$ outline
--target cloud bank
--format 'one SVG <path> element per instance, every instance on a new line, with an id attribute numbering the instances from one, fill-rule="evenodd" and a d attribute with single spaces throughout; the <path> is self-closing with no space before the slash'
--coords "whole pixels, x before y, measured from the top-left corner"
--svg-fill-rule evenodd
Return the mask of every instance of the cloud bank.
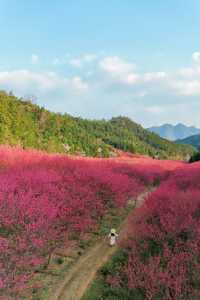
<path id="1" fill-rule="evenodd" d="M 177 121 L 189 122 L 193 119 L 193 123 L 200 125 L 195 112 L 191 120 L 187 115 L 182 108 L 187 109 L 200 109 L 198 98 L 200 95 L 200 52 L 192 53 L 193 65 L 181 68 L 171 72 L 163 70 L 159 70 L 151 72 L 141 72 L 135 62 L 123 58 L 115 55 L 110 56 L 95 54 L 85 54 L 75 57 L 69 56 L 54 59 L 50 66 L 61 66 L 66 68 L 66 72 L 57 70 L 43 71 L 34 71 L 30 69 L 0 71 L 0 89 L 11 91 L 19 96 L 23 96 L 29 94 L 35 95 L 40 100 L 40 104 L 44 103 L 46 107 L 57 111 L 66 112 L 87 117 L 109 117 L 113 115 L 124 114 L 128 115 L 138 121 L 148 125 L 166 121 L 168 116 L 169 121 L 174 122 L 177 117 L 173 110 L 177 109 L 182 112 L 182 119 Z M 34 65 L 41 63 L 38 55 L 34 54 L 31 57 L 31 63 Z"/>

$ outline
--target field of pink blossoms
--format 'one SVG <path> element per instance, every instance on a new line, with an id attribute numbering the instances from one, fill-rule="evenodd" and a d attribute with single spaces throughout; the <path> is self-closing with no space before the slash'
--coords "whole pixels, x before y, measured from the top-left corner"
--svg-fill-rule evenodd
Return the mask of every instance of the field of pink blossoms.
<path id="1" fill-rule="evenodd" d="M 198 164 L 190 168 L 182 162 L 170 161 L 158 161 L 146 157 L 122 155 L 118 158 L 106 159 L 101 159 L 74 157 L 69 157 L 62 155 L 52 155 L 34 151 L 26 151 L 19 148 L 2 147 L 0 149 L 0 299 L 20 299 L 20 294 L 32 277 L 37 268 L 47 263 L 49 255 L 57 248 L 68 241 L 74 233 L 83 237 L 87 233 L 96 228 L 104 214 L 112 207 L 125 206 L 129 198 L 137 196 L 148 186 L 162 184 L 137 213 L 138 217 L 136 222 L 130 228 L 138 238 L 128 241 L 130 252 L 129 261 L 123 272 L 127 275 L 128 288 L 144 288 L 149 300 L 157 292 L 156 281 L 168 289 L 172 289 L 174 293 L 179 293 L 183 285 L 187 286 L 186 278 L 188 264 L 195 264 L 198 255 L 200 228 L 199 224 L 200 212 L 200 169 Z M 153 252 L 152 240 L 158 245 L 157 252 Z M 143 262 L 141 256 L 148 248 L 148 254 Z M 166 265 L 166 272 L 162 271 L 162 266 L 157 273 L 157 267 Z M 138 247 L 138 256 L 132 255 Z M 141 278 L 142 270 L 147 277 Z M 174 266 L 173 278 L 170 272 Z M 171 278 L 175 279 L 173 288 Z"/>
<path id="2" fill-rule="evenodd" d="M 135 210 L 130 219 L 129 224 L 129 239 L 123 243 L 122 247 L 127 253 L 128 259 L 123 267 L 119 269 L 117 274 L 107 276 L 107 282 L 111 287 L 127 289 L 138 299 L 143 299 L 152 300 L 156 299 L 169 300 L 195 300 L 200 299 L 200 162 L 189 165 L 183 165 L 174 170 L 166 180 L 162 182 L 158 188 L 153 192 L 141 207 Z"/>

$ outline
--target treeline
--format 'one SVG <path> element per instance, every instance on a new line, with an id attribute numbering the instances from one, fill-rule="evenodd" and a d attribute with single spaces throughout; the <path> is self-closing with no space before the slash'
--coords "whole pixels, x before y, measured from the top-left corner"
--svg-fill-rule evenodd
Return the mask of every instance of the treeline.
<path id="1" fill-rule="evenodd" d="M 194 153 L 190 158 L 190 161 L 188 162 L 192 163 L 198 161 L 200 161 L 200 152 L 198 152 Z"/>
<path id="2" fill-rule="evenodd" d="M 65 153 L 92 156 L 98 156 L 107 157 L 115 155 L 115 149 L 119 149 L 133 153 L 144 154 L 157 158 L 169 158 L 180 159 L 185 158 L 196 151 L 190 146 L 178 145 L 161 138 L 155 134 L 149 132 L 131 120 L 125 117 L 112 118 L 111 120 L 89 120 L 73 117 L 67 114 L 54 113 L 47 110 L 34 104 L 28 100 L 18 98 L 5 92 L 0 92 L 0 144 L 19 145 L 24 148 L 33 148 L 53 152 Z"/>

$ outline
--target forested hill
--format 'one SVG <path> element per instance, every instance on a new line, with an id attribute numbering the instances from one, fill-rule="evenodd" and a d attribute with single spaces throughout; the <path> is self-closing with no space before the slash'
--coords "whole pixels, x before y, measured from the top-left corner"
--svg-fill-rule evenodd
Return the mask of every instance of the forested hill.
<path id="1" fill-rule="evenodd" d="M 62 114 L 50 112 L 45 109 L 25 100 L 17 98 L 4 92 L 0 92 L 0 144 L 19 145 L 25 148 L 32 148 L 44 150 L 50 152 L 56 152 L 94 156 L 101 156 L 106 157 L 114 154 L 114 149 L 119 149 L 134 153 L 145 154 L 156 157 L 163 158 L 171 158 L 180 159 L 185 158 L 188 154 L 192 154 L 195 150 L 190 146 L 178 145 L 161 138 L 157 135 L 146 130 L 131 120 L 125 117 L 121 117 L 113 118 L 109 121 L 103 120 L 87 120 L 73 117 L 67 114 Z"/>
<path id="2" fill-rule="evenodd" d="M 180 139 L 176 141 L 177 143 L 184 144 L 192 145 L 193 146 L 200 150 L 200 134 L 196 134 L 198 135 L 193 135 L 184 139 Z"/>

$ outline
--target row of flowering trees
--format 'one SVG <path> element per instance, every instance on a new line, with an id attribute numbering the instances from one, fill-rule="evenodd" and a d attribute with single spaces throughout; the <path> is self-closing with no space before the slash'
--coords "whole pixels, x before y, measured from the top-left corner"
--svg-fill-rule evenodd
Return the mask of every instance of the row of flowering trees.
<path id="1" fill-rule="evenodd" d="M 106 211 L 112 206 L 124 206 L 130 197 L 134 197 L 143 190 L 146 184 L 153 184 L 163 174 L 167 175 L 167 171 L 153 166 L 144 172 L 144 167 L 140 168 L 139 164 L 132 165 L 130 161 L 122 160 L 85 159 L 55 155 L 48 155 L 42 152 L 30 151 L 24 151 L 19 148 L 14 149 L 7 147 L 0 147 L 0 296 L 4 299 L 20 299 L 20 295 L 36 269 L 47 262 L 49 256 L 55 248 L 68 241 L 73 234 L 80 235 L 95 228 Z"/>
<path id="2" fill-rule="evenodd" d="M 96 227 L 107 210 L 114 206 L 118 207 L 126 205 L 128 199 L 136 196 L 143 191 L 146 185 L 154 184 L 167 178 L 172 169 L 181 165 L 177 162 L 163 162 L 145 158 L 134 158 L 122 157 L 118 159 L 94 159 L 56 155 L 51 155 L 35 151 L 25 151 L 19 148 L 0 147 L 0 295 L 6 299 L 19 299 L 22 292 L 37 268 L 47 263 L 49 255 L 58 247 L 69 240 L 74 235 L 78 236 L 90 231 Z"/>
<path id="3" fill-rule="evenodd" d="M 155 192 L 151 194 L 142 207 L 137 209 L 130 219 L 129 230 L 129 239 L 122 246 L 126 251 L 128 258 L 117 274 L 107 277 L 107 281 L 111 286 L 130 290 L 130 295 L 134 295 L 141 299 L 155 300 L 159 299 L 168 300 L 175 300 L 200 299 L 200 164 L 196 163 L 177 170 L 164 182 L 160 186 Z"/>

